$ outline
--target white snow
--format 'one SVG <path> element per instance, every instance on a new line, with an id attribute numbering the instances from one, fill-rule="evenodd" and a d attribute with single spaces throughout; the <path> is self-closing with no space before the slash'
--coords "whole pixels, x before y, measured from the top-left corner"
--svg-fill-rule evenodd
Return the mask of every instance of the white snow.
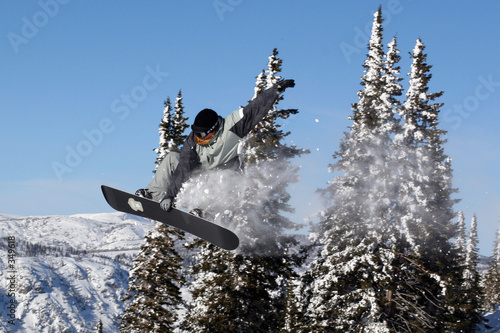
<path id="1" fill-rule="evenodd" d="M 483 326 L 481 328 L 479 332 L 489 332 L 491 333 L 500 332 L 500 305 L 499 305 L 495 308 L 495 312 L 487 312 L 483 314 L 488 321 L 487 325 L 491 327 L 491 329 L 488 329 Z"/>
<path id="2" fill-rule="evenodd" d="M 267 209 L 266 204 L 269 199 L 275 195 L 274 190 L 292 182 L 297 178 L 294 168 L 290 168 L 283 160 L 261 162 L 257 167 L 253 165 L 246 168 L 244 174 L 231 170 L 213 170 L 194 177 L 184 184 L 177 198 L 177 206 L 187 211 L 198 208 L 205 212 L 224 212 L 224 214 L 213 213 L 215 223 L 220 224 L 234 231 L 240 237 L 240 249 L 252 244 L 257 240 L 268 239 L 273 232 L 279 232 L 271 228 L 267 220 L 263 220 L 260 214 Z M 246 213 L 233 215 L 228 213 L 237 211 Z M 200 192 L 207 194 L 217 194 L 215 195 L 199 195 Z"/>
<path id="3" fill-rule="evenodd" d="M 126 304 L 121 301 L 125 295 L 128 288 L 128 272 L 148 230 L 154 225 L 152 221 L 120 213 L 109 214 L 88 214 L 68 216 L 52 216 L 26 217 L 7 215 L 0 215 L 0 291 L 0 304 L 5 305 L 13 298 L 17 303 L 15 315 L 17 324 L 13 325 L 8 322 L 9 317 L 0 315 L 0 331 L 13 332 L 93 332 L 101 319 L 105 332 L 118 332 L 118 319 L 123 312 Z M 15 237 L 15 298 L 9 297 L 8 293 L 7 266 L 7 243 L 2 241 L 8 237 Z M 28 243 L 43 247 L 35 251 L 27 252 Z M 116 259 L 116 255 L 121 255 L 122 259 Z"/>

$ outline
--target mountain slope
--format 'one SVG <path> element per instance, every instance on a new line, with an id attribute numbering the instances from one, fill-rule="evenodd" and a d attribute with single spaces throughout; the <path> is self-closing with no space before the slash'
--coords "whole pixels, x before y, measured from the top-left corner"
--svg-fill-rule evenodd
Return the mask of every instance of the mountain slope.
<path id="1" fill-rule="evenodd" d="M 128 287 L 128 272 L 148 230 L 155 224 L 151 221 L 121 213 L 63 216 L 25 217 L 0 215 L 0 303 L 6 307 L 15 302 L 15 313 L 12 305 L 11 311 L 0 317 L 0 327 L 9 332 L 94 332 L 100 319 L 103 323 L 104 332 L 117 332 L 119 325 L 118 320 L 125 308 L 121 300 L 125 295 Z"/>

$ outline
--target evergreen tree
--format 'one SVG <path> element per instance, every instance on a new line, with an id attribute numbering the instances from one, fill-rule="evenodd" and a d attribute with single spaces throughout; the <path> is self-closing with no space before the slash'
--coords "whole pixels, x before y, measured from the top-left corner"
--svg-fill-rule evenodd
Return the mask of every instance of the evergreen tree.
<path id="1" fill-rule="evenodd" d="M 154 150 L 157 154 L 157 158 L 155 162 L 156 166 L 154 172 L 155 172 L 158 167 L 163 159 L 167 154 L 175 149 L 175 145 L 172 139 L 172 124 L 171 120 L 172 116 L 170 97 L 167 97 L 167 101 L 164 101 L 163 117 L 160 123 L 159 128 L 159 148 L 155 148 Z"/>
<path id="2" fill-rule="evenodd" d="M 496 234 L 496 238 L 494 242 L 494 246 L 493 253 L 491 257 L 488 265 L 488 269 L 484 279 L 485 308 L 490 311 L 495 311 L 495 306 L 500 305 L 500 226 Z"/>
<path id="3" fill-rule="evenodd" d="M 300 227 L 283 214 L 294 210 L 288 204 L 290 197 L 286 189 L 290 183 L 298 180 L 297 173 L 298 169 L 292 166 L 291 159 L 309 151 L 288 145 L 283 141 L 291 133 L 283 131 L 279 122 L 299 112 L 295 109 L 278 109 L 277 104 L 284 99 L 282 95 L 265 118 L 246 138 L 246 169 L 247 175 L 252 181 L 252 185 L 248 186 L 242 206 L 235 210 L 236 222 L 242 226 L 243 230 L 247 229 L 249 235 L 259 235 L 255 241 L 246 242 L 245 255 L 241 255 L 235 259 L 239 264 L 239 276 L 244 281 L 248 281 L 244 288 L 253 296 L 253 302 L 267 305 L 255 312 L 267 321 L 267 331 L 281 331 L 286 323 L 282 319 L 286 314 L 295 311 L 286 307 L 292 304 L 293 294 L 288 294 L 287 286 L 293 285 L 295 259 L 287 255 L 286 249 L 290 246 L 289 239 L 280 237 L 285 230 L 294 229 Z M 278 50 L 274 49 L 272 54 L 269 58 L 267 69 L 258 75 L 255 89 L 257 93 L 272 86 L 280 80 L 282 61 L 278 56 Z M 269 176 L 274 178 L 263 203 L 260 193 L 265 186 L 269 185 Z M 264 221 L 261 225 L 251 221 Z M 253 212 L 250 216 L 247 212 Z"/>
<path id="4" fill-rule="evenodd" d="M 347 331 L 352 332 L 371 331 L 388 332 L 384 311 L 390 312 L 391 288 L 394 269 L 393 264 L 394 256 L 392 247 L 395 246 L 393 209 L 394 201 L 392 196 L 395 181 L 392 177 L 391 140 L 396 130 L 395 111 L 399 105 L 396 99 L 402 89 L 398 82 L 397 51 L 395 39 L 390 43 L 388 55 L 384 54 L 382 44 L 382 13 L 381 8 L 375 13 L 370 41 L 361 84 L 364 88 L 358 92 L 359 101 L 353 104 L 352 126 L 340 144 L 340 149 L 334 156 L 336 163 L 330 168 L 338 174 L 322 192 L 324 197 L 331 206 L 324 211 L 317 232 L 321 253 L 311 266 L 311 275 L 314 279 L 308 311 L 316 331 Z"/>
<path id="5" fill-rule="evenodd" d="M 157 158 L 155 162 L 156 166 L 154 172 L 156 172 L 156 170 L 163 159 L 167 154 L 173 151 L 179 152 L 187 136 L 183 133 L 188 126 L 187 123 L 188 118 L 184 116 L 184 108 L 182 102 L 182 93 L 180 89 L 178 95 L 175 101 L 174 111 L 172 115 L 172 109 L 170 97 L 167 97 L 167 99 L 164 103 L 163 117 L 159 126 L 159 148 L 155 148 L 154 150 L 157 154 Z"/>
<path id="6" fill-rule="evenodd" d="M 269 114 L 247 138 L 245 144 L 247 156 L 244 175 L 238 174 L 234 182 L 230 204 L 224 207 L 224 200 L 210 203 L 208 209 L 203 209 L 205 213 L 213 216 L 223 224 L 231 223 L 240 236 L 240 254 L 228 253 L 205 243 L 200 248 L 200 255 L 191 270 L 197 276 L 190 288 L 193 294 L 193 299 L 186 324 L 191 330 L 218 332 L 278 332 L 283 324 L 282 317 L 286 302 L 286 284 L 293 265 L 285 252 L 288 242 L 281 236 L 284 230 L 293 229 L 299 226 L 283 214 L 293 210 L 288 203 L 290 195 L 285 191 L 290 182 L 297 180 L 296 170 L 288 159 L 306 151 L 285 144 L 283 140 L 289 133 L 281 130 L 277 120 L 286 118 L 292 114 L 296 114 L 298 110 L 278 110 L 274 106 Z M 277 58 L 276 48 L 269 59 L 267 70 L 258 75 L 255 91 L 256 95 L 279 80 L 277 74 L 281 69 L 282 60 Z M 204 180 L 211 178 L 224 178 L 227 183 L 234 175 L 223 173 L 207 172 L 196 180 L 196 192 L 203 190 L 203 183 L 210 183 L 212 187 L 203 191 L 217 191 L 213 182 Z M 215 306 L 221 315 L 216 317 L 210 312 Z M 214 258 L 225 258 L 220 262 L 214 262 Z"/>
<path id="7" fill-rule="evenodd" d="M 251 100 L 255 99 L 263 90 L 265 90 L 267 85 L 266 80 L 266 72 L 265 70 L 261 70 L 263 71 L 255 78 L 257 79 L 256 82 L 254 90 L 254 95 Z"/>
<path id="8" fill-rule="evenodd" d="M 470 231 L 467 244 L 465 266 L 463 277 L 463 287 L 464 307 L 462 312 L 466 315 L 461 320 L 461 328 L 467 332 L 475 332 L 477 329 L 477 325 L 483 323 L 484 319 L 481 315 L 482 311 L 481 304 L 482 304 L 483 296 L 480 284 L 480 275 L 477 269 L 477 265 L 479 260 L 478 250 L 477 216 L 474 215 L 471 222 Z"/>
<path id="9" fill-rule="evenodd" d="M 187 313 L 182 325 L 182 329 L 186 332 L 241 332 L 240 327 L 243 320 L 240 318 L 238 305 L 241 303 L 234 300 L 241 295 L 236 295 L 238 282 L 233 271 L 232 263 L 235 256 L 233 252 L 223 250 L 207 242 L 201 240 L 197 240 L 190 245 L 191 249 L 196 247 L 198 251 L 190 268 L 189 275 L 196 277 L 189 287 L 193 300 Z"/>
<path id="10" fill-rule="evenodd" d="M 388 45 L 388 50 L 385 56 L 385 61 L 384 70 L 385 74 L 384 79 L 384 92 L 381 97 L 384 107 L 388 110 L 382 114 L 387 116 L 387 120 L 385 126 L 391 126 L 390 131 L 396 131 L 397 120 L 395 119 L 395 115 L 400 108 L 400 103 L 398 99 L 402 94 L 403 89 L 400 83 L 403 79 L 399 77 L 400 71 L 399 62 L 401 58 L 399 55 L 400 52 L 397 48 L 397 41 L 395 36 Z"/>
<path id="11" fill-rule="evenodd" d="M 177 313 L 182 304 L 180 288 L 184 282 L 184 278 L 182 274 L 182 259 L 174 248 L 175 241 L 179 236 L 178 232 L 157 222 L 157 226 L 151 229 L 145 239 L 145 243 L 141 246 L 141 250 L 134 262 L 134 266 L 130 273 L 128 295 L 124 300 L 132 299 L 121 320 L 121 332 L 160 332 L 173 331 L 177 324 Z"/>
<path id="12" fill-rule="evenodd" d="M 383 22 L 381 6 L 378 10 L 374 15 L 374 21 L 372 27 L 371 37 L 368 44 L 368 51 L 367 58 L 363 65 L 365 74 L 361 77 L 361 84 L 365 89 L 358 91 L 359 101 L 352 105 L 353 115 L 351 118 L 354 122 L 354 126 L 358 126 L 362 129 L 367 129 L 373 132 L 384 127 L 380 126 L 387 123 L 386 118 L 381 116 L 380 107 L 386 106 L 381 103 L 381 96 L 385 93 L 384 60 L 384 54 L 382 42 L 383 36 L 383 29 L 382 24 Z M 381 112 L 385 114 L 386 110 Z"/>
<path id="13" fill-rule="evenodd" d="M 184 280 L 182 273 L 182 259 L 175 249 L 175 243 L 184 238 L 184 233 L 180 230 L 158 223 L 148 234 L 131 271 L 128 296 L 124 300 L 132 299 L 122 318 L 121 331 L 126 332 L 140 332 L 147 330 L 154 332 L 162 332 L 166 330 L 172 330 L 177 324 L 177 312 L 182 303 L 180 292 L 180 287 Z M 182 96 L 180 90 L 175 105 L 175 111 L 173 117 L 171 104 L 169 96 L 164 103 L 163 117 L 159 126 L 159 133 L 160 139 L 159 148 L 153 150 L 158 154 L 155 163 L 157 168 L 166 155 L 174 151 L 178 151 L 185 138 L 182 134 L 187 126 L 186 122 L 187 118 L 183 117 Z"/>
<path id="14" fill-rule="evenodd" d="M 173 145 L 176 150 L 180 150 L 183 144 L 187 137 L 184 133 L 189 126 L 187 123 L 188 117 L 184 117 L 184 109 L 182 101 L 183 97 L 182 96 L 182 92 L 183 91 L 179 90 L 175 103 L 174 111 L 174 115 L 172 121 L 171 135 L 172 137 Z"/>
<path id="15" fill-rule="evenodd" d="M 468 308 L 462 292 L 463 270 L 458 251 L 451 243 L 456 231 L 453 206 L 456 202 L 450 195 L 457 191 L 451 186 L 452 171 L 450 159 L 443 153 L 444 131 L 439 129 L 438 116 L 441 103 L 433 103 L 442 93 L 429 93 L 430 67 L 427 63 L 423 44 L 419 39 L 411 56 L 413 61 L 405 103 L 401 107 L 396 98 L 403 92 L 399 84 L 395 38 L 389 44 L 385 64 L 383 60 L 381 8 L 375 15 L 362 82 L 364 89 L 358 92 L 359 101 L 353 104 L 353 124 L 341 143 L 340 149 L 333 157 L 338 161 L 330 168 L 337 174 L 323 194 L 331 206 L 324 211 L 316 233 L 321 252 L 311 266 L 310 275 L 313 279 L 309 307 L 309 314 L 316 330 L 339 331 L 416 331 L 420 332 L 474 329 L 480 319 L 474 304 Z M 395 116 L 397 110 L 400 116 L 400 124 Z"/>
<path id="16" fill-rule="evenodd" d="M 293 266 L 299 267 L 303 267 L 311 249 L 310 246 L 302 246 L 298 252 L 293 254 L 287 253 L 291 258 L 292 267 L 289 267 L 289 275 L 284 282 L 284 308 L 282 318 L 281 328 L 280 332 L 298 333 L 311 331 L 309 319 L 306 315 L 307 309 L 307 301 L 302 294 L 302 287 L 304 283 L 304 272 L 296 272 Z"/>
<path id="17" fill-rule="evenodd" d="M 246 164 L 258 163 L 264 161 L 274 161 L 278 159 L 289 159 L 308 152 L 307 150 L 296 148 L 298 147 L 288 145 L 283 142 L 290 132 L 285 132 L 281 129 L 282 125 L 279 123 L 279 119 L 284 120 L 298 113 L 298 109 L 277 109 L 277 104 L 285 98 L 281 95 L 274 106 L 268 114 L 244 140 L 244 149 L 246 152 Z M 253 99 L 257 97 L 260 92 L 272 86 L 282 78 L 277 74 L 281 72 L 282 59 L 278 58 L 279 51 L 275 48 L 272 54 L 269 58 L 267 69 L 262 71 L 257 77 L 256 85 L 254 90 L 255 92 Z"/>
<path id="18" fill-rule="evenodd" d="M 397 151 L 400 153 L 398 164 L 402 166 L 400 176 L 402 180 L 401 184 L 399 201 L 401 205 L 402 225 L 406 238 L 416 252 L 420 251 L 423 247 L 435 247 L 430 241 L 429 234 L 438 235 L 437 229 L 441 229 L 444 242 L 450 239 L 456 229 L 449 221 L 455 216 L 451 206 L 457 201 L 450 199 L 450 195 L 457 191 L 451 187 L 451 170 L 449 158 L 444 154 L 442 146 L 446 141 L 441 136 L 446 133 L 438 128 L 438 114 L 441 103 L 431 103 L 444 93 L 428 93 L 428 83 L 432 76 L 429 72 L 432 66 L 426 64 L 426 56 L 423 52 L 424 46 L 419 38 L 411 56 L 413 60 L 410 74 L 409 89 L 406 95 L 406 100 L 400 113 L 402 118 L 401 132 L 395 138 L 396 143 L 403 147 Z"/>
<path id="19" fill-rule="evenodd" d="M 458 213 L 457 230 L 457 234 L 455 244 L 455 246 L 461 258 L 465 263 L 466 255 L 467 257 L 466 232 L 465 219 L 464 215 L 462 211 L 459 211 Z"/>
<path id="20" fill-rule="evenodd" d="M 402 239 L 401 244 L 408 244 L 399 252 L 405 269 L 401 271 L 401 278 L 407 287 L 396 292 L 394 301 L 400 305 L 398 309 L 405 316 L 395 325 L 405 325 L 419 331 L 434 330 L 441 331 L 436 325 L 443 325 L 443 318 L 437 319 L 439 312 L 443 312 L 443 302 L 439 296 L 443 294 L 442 274 L 436 274 L 449 264 L 444 262 L 442 251 L 448 252 L 446 248 L 450 235 L 446 228 L 450 228 L 452 220 L 435 219 L 432 213 L 436 207 L 431 207 L 432 203 L 437 203 L 433 199 L 440 189 L 436 186 L 439 179 L 431 175 L 438 161 L 431 156 L 430 138 L 434 137 L 436 145 L 439 141 L 441 132 L 437 130 L 437 115 L 440 104 L 429 104 L 443 93 L 428 94 L 428 83 L 431 77 L 429 73 L 431 67 L 425 63 L 426 56 L 423 52 L 423 44 L 418 40 L 411 56 L 412 58 L 409 86 L 403 106 L 400 110 L 402 121 L 400 132 L 395 137 L 396 156 L 399 167 L 400 186 L 398 190 L 398 212 Z M 445 227 L 441 236 L 433 227 L 441 222 Z M 440 168 L 446 167 L 439 164 Z M 448 207 L 442 207 L 443 211 Z"/>
<path id="21" fill-rule="evenodd" d="M 398 150 L 399 156 L 401 186 L 399 190 L 399 210 L 403 240 L 410 245 L 401 253 L 407 265 L 404 274 L 405 284 L 412 283 L 409 291 L 398 293 L 399 298 L 395 302 L 413 304 L 412 308 L 407 308 L 404 323 L 424 331 L 432 329 L 437 331 L 473 329 L 480 319 L 474 315 L 472 321 L 464 321 L 468 314 L 478 310 L 467 307 L 468 301 L 462 292 L 463 282 L 463 263 L 460 252 L 450 242 L 456 235 L 457 228 L 453 222 L 454 215 L 453 206 L 457 201 L 450 196 L 457 191 L 451 184 L 452 178 L 451 161 L 444 153 L 443 145 L 446 141 L 443 137 L 445 131 L 439 129 L 438 115 L 442 103 L 432 103 L 444 92 L 430 93 L 428 84 L 432 76 L 430 72 L 431 66 L 426 63 L 425 47 L 419 38 L 412 53 L 412 61 L 408 91 L 401 111 L 402 121 L 401 131 L 395 138 L 395 144 L 403 148 Z"/>
<path id="22" fill-rule="evenodd" d="M 472 219 L 469 236 L 467 243 L 466 256 L 464 276 L 464 284 L 465 290 L 469 290 L 476 286 L 479 280 L 479 276 L 476 267 L 479 260 L 478 249 L 477 218 L 475 214 Z"/>

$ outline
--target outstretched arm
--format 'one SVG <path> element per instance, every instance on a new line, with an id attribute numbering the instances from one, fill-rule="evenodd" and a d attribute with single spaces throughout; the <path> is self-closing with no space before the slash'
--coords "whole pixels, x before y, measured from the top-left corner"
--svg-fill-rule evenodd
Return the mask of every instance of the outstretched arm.
<path id="1" fill-rule="evenodd" d="M 270 88 L 262 92 L 246 106 L 242 110 L 243 115 L 241 119 L 235 123 L 235 124 L 230 130 L 239 137 L 242 138 L 248 134 L 268 113 L 278 98 L 280 94 L 284 92 L 286 88 L 293 87 L 295 86 L 294 80 L 289 79 L 280 81 Z"/>

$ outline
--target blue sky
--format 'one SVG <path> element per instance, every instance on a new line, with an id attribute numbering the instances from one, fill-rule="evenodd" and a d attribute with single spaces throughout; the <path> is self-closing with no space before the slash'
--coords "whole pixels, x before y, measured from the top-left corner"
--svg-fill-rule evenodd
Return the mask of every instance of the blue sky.
<path id="1" fill-rule="evenodd" d="M 291 132 L 290 141 L 312 152 L 296 162 L 302 166 L 300 183 L 293 186 L 294 203 L 298 208 L 296 219 L 302 219 L 321 207 L 313 193 L 333 177 L 326 171 L 343 133 L 349 125 L 350 104 L 356 102 L 373 14 L 381 3 L 383 9 L 385 45 L 396 34 L 402 58 L 400 64 L 406 89 L 410 62 L 409 55 L 417 38 L 423 39 L 432 69 L 431 92 L 444 91 L 440 126 L 448 132 L 445 151 L 453 159 L 454 185 L 459 189 L 457 210 L 463 210 L 469 224 L 474 212 L 478 218 L 481 255 L 490 255 L 500 219 L 499 131 L 500 79 L 500 26 L 498 22 L 499 2 L 382 0 L 378 1 L 267 1 L 229 0 L 185 1 L 96 1 L 42 0 L 33 2 L 7 1 L 0 2 L 0 58 L 1 70 L 0 109 L 2 113 L 0 128 L 2 159 L 0 166 L 0 214 L 49 215 L 106 212 L 113 211 L 103 200 L 99 186 L 105 184 L 132 191 L 145 186 L 152 176 L 158 139 L 157 127 L 162 116 L 163 102 L 169 95 L 173 100 L 181 88 L 186 115 L 192 121 L 199 110 L 209 106 L 225 116 L 252 97 L 255 78 L 265 67 L 274 47 L 283 61 L 283 77 L 296 79 L 296 87 L 286 92 L 282 107 L 298 108 L 300 113 L 283 124 Z"/>

